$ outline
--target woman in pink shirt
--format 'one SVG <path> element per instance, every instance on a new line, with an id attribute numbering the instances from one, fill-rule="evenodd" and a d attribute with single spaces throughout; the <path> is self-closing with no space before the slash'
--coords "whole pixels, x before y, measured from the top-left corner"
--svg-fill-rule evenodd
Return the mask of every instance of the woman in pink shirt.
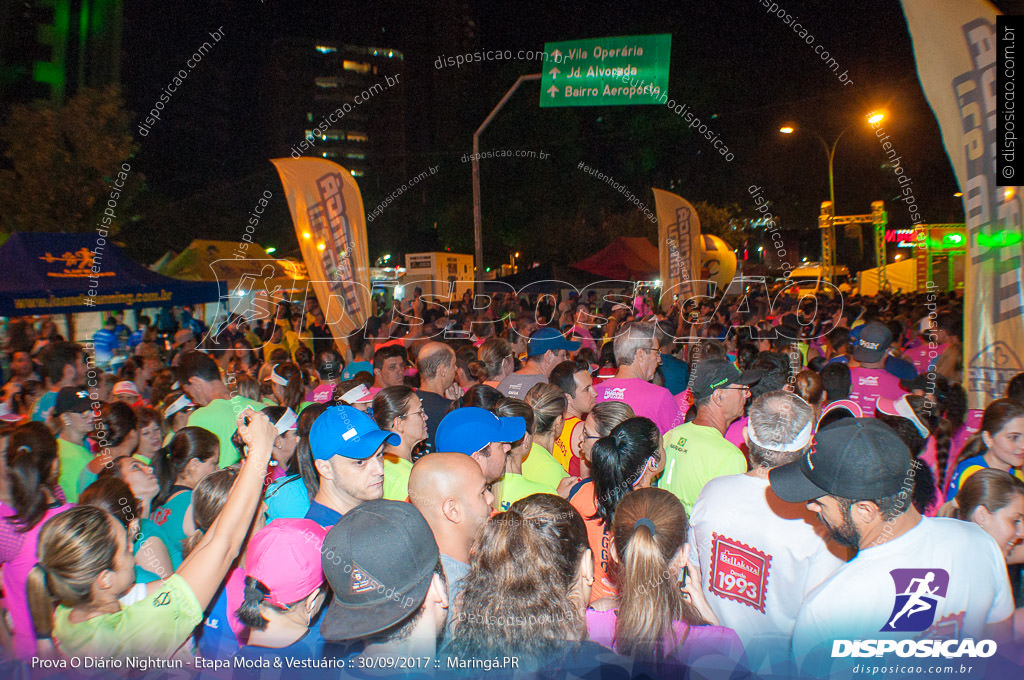
<path id="1" fill-rule="evenodd" d="M 689 561 L 689 547 L 686 543 L 687 519 L 682 503 L 668 490 L 643 487 L 630 492 L 617 505 L 612 526 L 611 553 L 618 566 L 619 595 L 594 601 L 586 615 L 587 628 L 591 639 L 619 653 L 653 665 L 667 678 L 670 670 L 713 670 L 719 678 L 741 673 L 746 665 L 742 644 L 733 629 L 712 625 L 718 622 L 703 594 L 698 566 Z"/>
<path id="2" fill-rule="evenodd" d="M 31 422 L 13 429 L 5 456 L 8 462 L 8 477 L 10 485 L 10 504 L 0 502 L 0 564 L 2 568 L 5 603 L 13 627 L 12 636 L 15 652 L 19 658 L 29 659 L 37 654 L 36 638 L 26 596 L 28 574 L 37 561 L 38 534 L 45 522 L 54 516 L 71 508 L 56 492 L 59 469 L 56 439 L 43 423 Z"/>

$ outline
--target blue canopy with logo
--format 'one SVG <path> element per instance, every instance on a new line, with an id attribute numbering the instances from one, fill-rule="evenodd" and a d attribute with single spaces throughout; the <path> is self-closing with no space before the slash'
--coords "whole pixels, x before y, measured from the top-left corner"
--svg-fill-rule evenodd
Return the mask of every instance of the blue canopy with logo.
<path id="1" fill-rule="evenodd" d="M 176 280 L 151 271 L 127 258 L 117 246 L 93 233 L 77 234 L 55 233 L 13 233 L 0 248 L 0 316 L 20 316 L 194 304 L 218 301 L 221 297 L 219 283 Z"/>

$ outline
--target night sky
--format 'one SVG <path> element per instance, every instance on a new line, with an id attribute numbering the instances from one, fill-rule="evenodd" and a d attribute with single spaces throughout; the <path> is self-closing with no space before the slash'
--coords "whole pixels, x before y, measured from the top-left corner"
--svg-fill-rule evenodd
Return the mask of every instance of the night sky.
<path id="1" fill-rule="evenodd" d="M 125 3 L 123 90 L 130 111 L 146 111 L 171 75 L 208 33 L 222 26 L 226 36 L 180 88 L 152 135 L 141 139 L 136 165 L 147 177 L 148 192 L 138 201 L 147 237 L 139 255 L 153 258 L 196 237 L 236 238 L 250 206 L 266 186 L 277 192 L 263 241 L 285 252 L 294 248 L 294 237 L 267 148 L 261 82 L 269 46 L 276 37 L 305 37 L 397 48 L 405 53 L 407 149 L 402 149 L 410 175 L 439 163 L 439 175 L 405 197 L 401 222 L 371 230 L 371 253 L 465 245 L 457 234 L 472 233 L 470 165 L 458 159 L 471 148 L 472 133 L 518 75 L 540 71 L 539 62 L 502 61 L 438 70 L 433 65 L 438 56 L 478 50 L 541 50 L 546 41 L 633 34 L 671 33 L 672 49 L 669 95 L 711 124 L 736 157 L 730 164 L 672 112 L 658 106 L 540 109 L 537 82 L 525 85 L 485 133 L 482 149 L 506 147 L 545 150 L 551 160 L 483 165 L 483 191 L 488 260 L 504 257 L 494 240 L 529 250 L 529 232 L 516 227 L 526 220 L 571 213 L 584 200 L 592 210 L 622 212 L 631 208 L 617 192 L 579 177 L 576 167 L 581 160 L 614 176 L 653 206 L 650 187 L 671 189 L 692 201 L 737 205 L 745 216 L 755 216 L 747 187 L 759 184 L 788 229 L 813 229 L 821 201 L 827 198 L 827 159 L 820 142 L 809 134 L 782 136 L 776 130 L 787 121 L 817 131 L 828 140 L 869 111 L 883 107 L 889 114 L 883 125 L 912 179 L 925 222 L 950 222 L 963 220 L 955 182 L 936 124 L 917 81 L 911 43 L 898 1 L 870 0 L 855 3 L 788 0 L 781 2 L 840 64 L 855 84 L 844 87 L 808 45 L 758 0 L 564 3 L 521 1 L 510 3 L 435 0 L 431 2 L 303 2 L 209 0 L 175 2 L 173 12 L 154 2 Z M 909 225 L 908 210 L 893 201 L 898 186 L 868 125 L 857 124 L 840 141 L 835 162 L 836 203 L 840 214 L 869 212 L 871 200 L 886 200 L 892 226 Z M 368 210 L 389 188 L 363 189 Z M 424 225 L 447 220 L 440 233 Z M 1003 2 L 1002 11 L 1015 11 L 1014 3 Z"/>

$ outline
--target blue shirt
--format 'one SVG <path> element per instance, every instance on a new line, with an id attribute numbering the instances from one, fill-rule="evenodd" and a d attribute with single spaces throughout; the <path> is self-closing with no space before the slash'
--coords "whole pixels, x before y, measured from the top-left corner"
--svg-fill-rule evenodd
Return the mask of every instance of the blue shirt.
<path id="1" fill-rule="evenodd" d="M 109 363 L 120 343 L 116 333 L 103 327 L 94 334 L 92 339 L 95 351 L 95 359 L 97 363 L 105 365 Z"/>
<path id="2" fill-rule="evenodd" d="M 305 517 L 310 508 L 310 499 L 305 485 L 300 475 L 293 475 L 276 480 L 268 488 L 265 495 L 265 501 L 268 507 L 267 514 L 267 522 L 282 518 L 301 518 Z"/>
<path id="3" fill-rule="evenodd" d="M 45 412 L 55 407 L 56 402 L 57 392 L 52 391 L 48 391 L 39 398 L 33 408 L 31 413 L 30 420 L 37 422 L 45 422 Z"/>
<path id="4" fill-rule="evenodd" d="M 357 373 L 365 371 L 373 374 L 373 367 L 372 363 L 365 361 L 360 361 L 358 362 L 353 362 L 346 366 L 342 373 L 342 379 L 346 380 L 354 378 Z"/>
<path id="5" fill-rule="evenodd" d="M 664 386 L 674 395 L 681 393 L 687 388 L 689 376 L 689 365 L 670 354 L 663 354 L 661 356 L 661 367 L 665 382 Z"/>
<path id="6" fill-rule="evenodd" d="M 326 528 L 333 528 L 336 523 L 341 519 L 342 514 L 311 499 L 309 510 L 305 513 L 305 518 L 316 522 Z"/>

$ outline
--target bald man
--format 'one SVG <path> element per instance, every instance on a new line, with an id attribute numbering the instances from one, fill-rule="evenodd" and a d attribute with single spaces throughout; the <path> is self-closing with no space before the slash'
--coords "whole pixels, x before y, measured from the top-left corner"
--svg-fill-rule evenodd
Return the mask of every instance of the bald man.
<path id="1" fill-rule="evenodd" d="M 467 574 L 471 547 L 482 532 L 492 510 L 493 495 L 480 467 L 474 459 L 461 453 L 439 452 L 420 458 L 412 467 L 408 486 L 409 500 L 425 518 L 436 540 L 447 579 L 450 611 L 448 621 L 455 621 L 456 597 L 462 590 L 462 578 Z M 446 623 L 445 640 L 451 631 Z"/>
<path id="2" fill-rule="evenodd" d="M 420 387 L 417 393 L 421 400 L 423 409 L 427 416 L 427 432 L 426 449 L 427 453 L 435 451 L 434 440 L 437 427 L 446 413 L 450 410 L 452 402 L 447 395 L 456 378 L 455 352 L 448 346 L 440 342 L 429 342 L 419 349 L 416 362 L 420 380 Z"/>

